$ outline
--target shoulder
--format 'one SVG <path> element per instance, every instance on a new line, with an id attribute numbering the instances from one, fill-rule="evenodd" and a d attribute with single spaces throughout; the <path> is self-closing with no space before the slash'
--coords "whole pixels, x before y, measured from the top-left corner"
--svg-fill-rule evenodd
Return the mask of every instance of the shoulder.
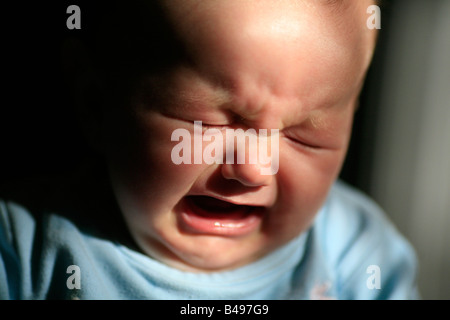
<path id="1" fill-rule="evenodd" d="M 22 294 L 24 289 L 22 283 L 23 275 L 27 262 L 32 259 L 33 246 L 36 228 L 36 221 L 26 209 L 14 203 L 5 201 L 0 199 L 0 299 L 18 299 Z M 27 273 L 27 278 L 31 275 Z"/>
<path id="2" fill-rule="evenodd" d="M 27 242 L 30 247 L 36 227 L 36 220 L 27 209 L 13 202 L 7 201 L 0 199 L 0 242 L 2 250 L 7 246 L 16 251 L 23 248 Z"/>
<path id="3" fill-rule="evenodd" d="M 375 202 L 362 192 L 342 182 L 338 181 L 331 189 L 326 204 L 318 216 L 315 225 L 315 229 L 321 248 L 335 273 L 337 284 L 341 297 L 352 299 L 406 299 L 415 297 L 415 281 L 417 269 L 416 256 L 414 250 L 405 237 L 401 234 L 379 206 Z M 368 282 L 374 269 L 378 272 L 380 283 L 372 284 Z"/>
<path id="4" fill-rule="evenodd" d="M 61 241 L 62 237 L 66 237 L 72 233 L 76 233 L 80 232 L 74 223 L 70 219 L 48 212 L 37 207 L 31 207 L 27 205 L 13 201 L 0 199 L 0 224 L 1 236 L 0 240 L 3 245 L 10 245 L 15 251 L 20 252 L 31 250 L 33 245 L 35 247 L 37 243 L 51 239 L 53 241 Z"/>
<path id="5" fill-rule="evenodd" d="M 106 265 L 112 265 L 117 259 L 116 251 L 113 242 L 86 231 L 85 228 L 66 216 L 46 211 L 40 212 L 33 208 L 14 202 L 0 200 L 0 299 L 24 300 L 59 299 L 70 299 L 74 295 L 80 295 L 84 298 L 109 297 L 109 291 L 102 287 L 102 281 L 108 281 L 102 269 Z M 83 279 L 83 293 L 67 284 L 71 273 Z M 71 269 L 75 266 L 78 271 Z"/>
<path id="6" fill-rule="evenodd" d="M 396 244 L 409 247 L 409 245 L 379 205 L 362 192 L 341 181 L 337 181 L 332 187 L 326 202 L 323 208 L 317 218 L 315 227 L 327 246 L 328 251 L 330 255 L 335 255 L 342 254 L 348 246 L 359 247 L 361 244 L 365 249 L 369 246 L 379 246 L 385 243 Z M 343 257 L 335 256 L 336 263 Z"/>
<path id="7" fill-rule="evenodd" d="M 89 283 L 82 292 L 83 297 L 110 297 L 114 289 L 104 287 L 103 282 L 111 280 L 102 273 L 105 265 L 110 266 L 107 272 L 117 272 L 113 265 L 119 260 L 123 268 L 122 259 L 116 250 L 116 242 L 135 248 L 117 209 L 108 190 L 100 184 L 91 183 L 89 189 L 87 183 L 79 184 L 65 183 L 54 183 L 48 188 L 41 187 L 41 184 L 32 184 L 30 188 L 20 188 L 19 192 L 2 193 L 0 200 L 0 299 L 54 299 L 69 298 L 75 291 L 67 289 L 68 266 L 76 265 L 83 270 L 83 283 Z"/>
<path id="8" fill-rule="evenodd" d="M 47 296 L 49 287 L 54 279 L 48 271 L 53 270 L 57 261 L 63 261 L 69 247 L 68 242 L 75 237 L 79 237 L 79 233 L 75 226 L 68 220 L 56 215 L 42 213 L 37 210 L 33 210 L 25 205 L 0 199 L 0 299 L 42 299 Z M 66 276 L 61 272 L 62 277 Z"/>
<path id="9" fill-rule="evenodd" d="M 389 234 L 395 233 L 395 228 L 382 209 L 370 198 L 365 194 L 357 189 L 341 181 L 337 181 L 332 187 L 330 191 L 326 202 L 318 217 L 317 222 L 318 228 L 333 236 L 334 239 L 340 239 L 343 241 L 351 241 L 351 239 L 361 233 L 365 236 L 364 240 L 370 242 L 379 239 L 378 232 Z"/>

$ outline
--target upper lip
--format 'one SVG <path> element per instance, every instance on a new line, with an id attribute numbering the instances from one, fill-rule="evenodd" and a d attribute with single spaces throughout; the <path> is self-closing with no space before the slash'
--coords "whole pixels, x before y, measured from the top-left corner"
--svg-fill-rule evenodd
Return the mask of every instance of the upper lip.
<path id="1" fill-rule="evenodd" d="M 264 203 L 261 202 L 259 203 L 255 201 L 240 201 L 239 198 L 245 198 L 245 196 L 240 196 L 242 195 L 236 196 L 232 196 L 230 197 L 217 194 L 210 192 L 206 192 L 204 193 L 198 193 L 188 194 L 188 196 L 205 196 L 214 198 L 223 201 L 231 203 L 236 205 L 245 206 L 262 207 L 266 207 L 269 205 Z"/>

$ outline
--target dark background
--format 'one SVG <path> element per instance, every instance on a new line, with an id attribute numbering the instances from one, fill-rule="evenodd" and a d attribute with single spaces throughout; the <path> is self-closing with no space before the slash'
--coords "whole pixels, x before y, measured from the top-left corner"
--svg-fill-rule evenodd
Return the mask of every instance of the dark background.
<path id="1" fill-rule="evenodd" d="M 0 183 L 35 176 L 46 176 L 58 174 L 73 168 L 88 150 L 78 128 L 73 108 L 61 68 L 61 47 L 62 41 L 69 31 L 66 27 L 66 19 L 70 15 L 66 14 L 67 2 L 48 1 L 32 2 L 10 3 L 2 7 L 2 23 L 6 31 L 3 40 L 3 60 L 2 75 L 4 79 L 2 101 L 0 108 Z M 82 21 L 85 14 L 82 10 Z"/>

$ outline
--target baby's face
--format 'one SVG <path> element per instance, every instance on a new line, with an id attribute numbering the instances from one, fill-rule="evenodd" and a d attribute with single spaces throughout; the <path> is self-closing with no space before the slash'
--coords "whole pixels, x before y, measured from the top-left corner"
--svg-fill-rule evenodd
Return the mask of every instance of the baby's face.
<path id="1" fill-rule="evenodd" d="M 169 16 L 189 56 L 188 62 L 178 64 L 160 76 L 143 76 L 135 88 L 128 111 L 119 111 L 111 116 L 105 130 L 111 142 L 107 143 L 106 152 L 114 191 L 132 236 L 145 253 L 174 267 L 190 271 L 226 270 L 252 262 L 292 239 L 308 228 L 322 205 L 331 186 L 337 177 L 347 150 L 355 106 L 365 73 L 371 58 L 376 35 L 366 27 L 366 9 L 373 2 L 343 0 L 334 5 L 325 0 L 281 1 L 167 1 Z M 172 132 L 181 128 L 188 130 L 194 141 L 194 121 L 202 121 L 204 127 L 210 125 L 220 130 L 231 129 L 278 129 L 279 167 L 276 175 L 262 175 L 260 163 L 229 164 L 175 164 L 172 160 L 172 149 L 180 142 L 171 140 Z"/>

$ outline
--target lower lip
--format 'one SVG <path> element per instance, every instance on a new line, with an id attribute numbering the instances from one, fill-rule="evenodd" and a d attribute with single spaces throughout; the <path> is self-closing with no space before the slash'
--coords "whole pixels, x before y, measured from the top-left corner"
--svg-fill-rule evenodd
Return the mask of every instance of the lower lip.
<path id="1" fill-rule="evenodd" d="M 212 213 L 210 214 L 189 203 L 189 200 L 183 198 L 183 204 L 179 213 L 179 223 L 183 230 L 191 233 L 208 235 L 233 236 L 244 236 L 249 234 L 256 230 L 260 225 L 262 220 L 261 207 L 252 207 L 242 206 L 239 209 L 229 213 L 218 214 Z"/>

